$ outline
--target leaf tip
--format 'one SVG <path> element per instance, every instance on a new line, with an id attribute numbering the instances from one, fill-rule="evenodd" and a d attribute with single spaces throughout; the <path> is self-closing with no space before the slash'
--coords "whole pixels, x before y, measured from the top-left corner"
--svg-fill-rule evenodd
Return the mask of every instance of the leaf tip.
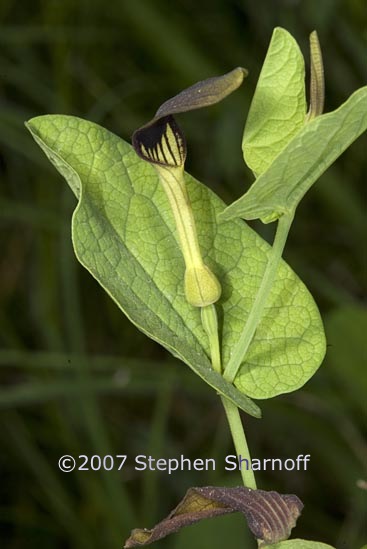
<path id="1" fill-rule="evenodd" d="M 32 122 L 36 119 L 32 118 L 31 119 L 24 121 L 24 125 L 27 130 L 32 134 L 34 133 L 34 128 Z"/>

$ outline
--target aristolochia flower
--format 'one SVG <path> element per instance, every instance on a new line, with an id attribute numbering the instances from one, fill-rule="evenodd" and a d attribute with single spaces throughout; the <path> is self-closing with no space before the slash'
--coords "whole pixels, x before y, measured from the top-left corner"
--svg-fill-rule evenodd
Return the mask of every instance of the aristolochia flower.
<path id="1" fill-rule="evenodd" d="M 203 307 L 215 303 L 221 296 L 221 287 L 216 277 L 203 260 L 201 253 L 193 214 L 184 179 L 184 166 L 186 158 L 186 144 L 184 135 L 174 118 L 173 114 L 192 110 L 211 105 L 218 102 L 239 87 L 247 73 L 245 69 L 237 68 L 221 77 L 214 77 L 197 83 L 178 94 L 161 105 L 153 119 L 147 124 L 135 131 L 132 140 L 135 151 L 143 159 L 153 165 L 159 174 L 160 180 L 167 195 L 175 220 L 182 252 L 185 263 L 185 294 L 188 302 L 194 306 Z"/>

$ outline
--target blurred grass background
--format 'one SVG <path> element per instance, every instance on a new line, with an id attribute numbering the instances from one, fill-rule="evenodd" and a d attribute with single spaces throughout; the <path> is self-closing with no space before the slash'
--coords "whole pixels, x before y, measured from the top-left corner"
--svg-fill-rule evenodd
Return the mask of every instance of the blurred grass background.
<path id="1" fill-rule="evenodd" d="M 240 196 L 252 181 L 241 159 L 240 143 L 244 122 L 273 27 L 282 25 L 296 37 L 307 57 L 308 34 L 316 28 L 323 48 L 326 74 L 326 110 L 334 109 L 366 81 L 367 6 L 364 0 L 273 0 L 175 0 L 119 0 L 108 3 L 97 0 L 39 0 L 27 1 L 0 0 L 0 368 L 0 530 L 1 547 L 12 549 L 28 548 L 113 549 L 120 547 L 132 527 L 152 525 L 174 507 L 190 485 L 240 484 L 240 473 L 226 473 L 222 466 L 215 472 L 149 473 L 136 473 L 130 465 L 119 472 L 85 472 L 62 474 L 56 466 L 60 455 L 148 454 L 158 456 L 216 457 L 219 464 L 233 449 L 218 399 L 204 383 L 133 327 L 74 258 L 70 238 L 70 216 L 75 205 L 70 189 L 41 154 L 22 123 L 39 114 L 60 113 L 76 115 L 95 121 L 128 140 L 134 129 L 148 120 L 163 101 L 197 80 L 220 74 L 242 64 L 251 72 L 242 89 L 221 105 L 181 118 L 189 144 L 188 171 L 212 187 L 227 203 Z M 258 487 L 296 494 L 307 504 L 293 536 L 320 540 L 344 549 L 357 549 L 367 541 L 367 493 L 356 484 L 367 477 L 366 420 L 367 375 L 366 370 L 366 213 L 365 206 L 366 142 L 360 138 L 321 179 L 300 205 L 285 256 L 313 293 L 325 320 L 329 349 L 324 366 L 301 391 L 262 403 L 263 421 L 244 418 L 253 457 L 292 457 L 308 453 L 312 456 L 309 472 L 264 472 L 258 475 Z M 232 516 L 205 522 L 155 545 L 164 548 L 252 548 L 241 516 Z M 271 238 L 271 226 L 253 225 L 266 238 Z"/>

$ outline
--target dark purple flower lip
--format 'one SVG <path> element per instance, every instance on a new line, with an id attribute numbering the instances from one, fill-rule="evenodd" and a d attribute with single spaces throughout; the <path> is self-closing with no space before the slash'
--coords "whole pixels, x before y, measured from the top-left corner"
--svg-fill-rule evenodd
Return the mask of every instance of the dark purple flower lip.
<path id="1" fill-rule="evenodd" d="M 185 112 L 209 106 L 219 102 L 239 87 L 247 74 L 247 69 L 238 67 L 219 77 L 212 77 L 196 83 L 165 102 L 160 106 L 152 120 L 135 131 L 132 137 L 132 144 L 139 157 L 151 163 L 171 168 L 183 167 L 186 159 L 186 141 L 183 133 L 172 114 Z"/>

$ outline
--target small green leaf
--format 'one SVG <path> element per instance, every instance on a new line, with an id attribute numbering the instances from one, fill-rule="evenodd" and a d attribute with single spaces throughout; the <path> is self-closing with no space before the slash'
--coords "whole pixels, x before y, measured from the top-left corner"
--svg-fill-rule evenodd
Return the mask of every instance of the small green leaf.
<path id="1" fill-rule="evenodd" d="M 233 512 L 241 512 L 247 520 L 249 528 L 257 540 L 261 540 L 263 544 L 268 545 L 288 538 L 304 506 L 296 495 L 284 495 L 274 491 L 253 490 L 245 487 L 217 487 L 209 486 L 189 489 L 180 503 L 167 517 L 152 529 L 134 529 L 123 547 L 128 548 L 148 545 L 152 543 L 199 521 Z"/>
<path id="2" fill-rule="evenodd" d="M 321 542 L 307 540 L 299 539 L 295 539 L 293 540 L 289 540 L 278 543 L 271 546 L 271 549 L 336 549 L 331 546 Z"/>
<path id="3" fill-rule="evenodd" d="M 227 208 L 221 216 L 222 221 L 240 217 L 246 219 L 254 219 L 259 218 L 265 223 L 273 221 L 284 214 L 293 212 L 304 195 L 312 185 L 322 174 L 367 128 L 367 86 L 356 91 L 346 102 L 333 112 L 319 116 L 306 124 L 279 154 L 265 173 L 259 176 L 247 193 Z"/>
<path id="4" fill-rule="evenodd" d="M 257 176 L 264 172 L 270 165 L 274 159 L 305 123 L 306 109 L 304 59 L 296 41 L 287 31 L 281 28 L 275 28 L 259 78 L 246 123 L 242 145 L 245 160 L 247 164 Z"/>
<path id="5" fill-rule="evenodd" d="M 243 395 L 211 369 L 209 342 L 202 325 L 200 311 L 187 303 L 184 291 L 185 266 L 179 246 L 175 221 L 166 195 L 152 166 L 138 158 L 130 145 L 98 125 L 73 117 L 55 115 L 35 118 L 28 123 L 28 127 L 42 149 L 81 198 L 73 216 L 72 228 L 74 249 L 78 258 L 137 327 L 187 364 L 210 385 L 250 414 L 259 417 L 259 409 L 246 395 L 256 398 L 266 398 L 301 387 L 314 373 L 324 357 L 325 341 L 320 316 L 312 297 L 293 271 L 282 261 L 266 310 L 239 376 L 235 381 Z M 221 282 L 223 292 L 218 304 L 222 329 L 223 366 L 227 364 L 232 349 L 242 331 L 262 278 L 268 260 L 269 246 L 241 220 L 217 224 L 217 217 L 226 205 L 212 192 L 185 173 L 187 189 L 193 210 L 204 260 Z"/>

